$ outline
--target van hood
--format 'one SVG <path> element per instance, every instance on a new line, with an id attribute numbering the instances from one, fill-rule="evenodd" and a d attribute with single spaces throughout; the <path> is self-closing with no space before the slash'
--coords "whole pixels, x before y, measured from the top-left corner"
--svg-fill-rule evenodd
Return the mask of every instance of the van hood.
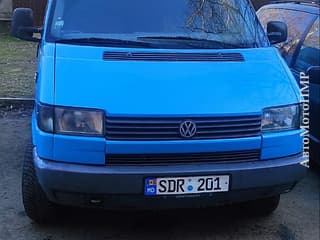
<path id="1" fill-rule="evenodd" d="M 210 50 L 210 52 L 226 52 L 241 53 L 244 58 L 244 62 L 201 62 L 137 61 L 103 61 L 103 55 L 105 51 L 115 52 L 119 51 L 132 52 L 163 52 L 164 50 L 118 49 L 100 47 L 80 46 L 61 44 L 56 44 L 55 73 L 55 92 L 54 101 L 56 105 L 104 109 L 108 115 L 134 115 L 138 116 L 145 115 L 203 115 L 259 113 L 266 107 L 285 105 L 298 102 L 298 94 L 295 81 L 282 62 L 275 48 L 246 49 L 236 50 Z M 188 51 L 165 50 L 166 52 L 195 52 L 194 50 Z M 196 53 L 206 53 L 209 51 L 200 50 Z"/>

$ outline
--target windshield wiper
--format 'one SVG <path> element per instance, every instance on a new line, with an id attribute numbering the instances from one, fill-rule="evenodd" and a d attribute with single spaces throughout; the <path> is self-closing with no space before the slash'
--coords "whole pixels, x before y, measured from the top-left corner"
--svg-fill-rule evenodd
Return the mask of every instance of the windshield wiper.
<path id="1" fill-rule="evenodd" d="M 138 40 L 146 41 L 149 40 L 153 41 L 153 40 L 157 41 L 158 40 L 162 42 L 163 41 L 173 41 L 178 42 L 176 41 L 186 42 L 190 46 L 197 46 L 201 48 L 211 48 L 216 49 L 216 48 L 220 49 L 229 48 L 243 48 L 252 47 L 253 44 L 238 44 L 223 42 L 215 40 L 200 38 L 196 38 L 188 36 L 145 36 L 141 37 L 137 37 Z"/>
<path id="2" fill-rule="evenodd" d="M 59 39 L 55 40 L 56 43 L 60 43 L 84 45 L 89 45 L 110 46 L 115 46 L 120 47 L 118 46 L 127 47 L 139 47 L 156 48 L 156 45 L 151 43 L 139 41 L 127 40 L 122 39 L 104 38 L 67 38 L 63 39 Z"/>

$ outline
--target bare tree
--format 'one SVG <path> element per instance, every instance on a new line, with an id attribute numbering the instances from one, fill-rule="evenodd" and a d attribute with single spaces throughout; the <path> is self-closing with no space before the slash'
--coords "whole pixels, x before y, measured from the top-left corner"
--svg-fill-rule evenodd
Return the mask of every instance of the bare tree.
<path id="1" fill-rule="evenodd" d="M 191 9 L 190 17 L 187 19 L 186 26 L 191 32 L 196 32 L 212 34 L 227 33 L 233 33 L 241 40 L 243 36 L 240 35 L 244 34 L 249 35 L 256 39 L 259 35 L 257 31 L 261 30 L 261 28 L 257 26 L 259 24 L 254 13 L 254 11 L 250 2 L 246 0 L 189 0 L 190 9 Z M 256 24 L 252 24 L 252 22 L 256 22 Z"/>

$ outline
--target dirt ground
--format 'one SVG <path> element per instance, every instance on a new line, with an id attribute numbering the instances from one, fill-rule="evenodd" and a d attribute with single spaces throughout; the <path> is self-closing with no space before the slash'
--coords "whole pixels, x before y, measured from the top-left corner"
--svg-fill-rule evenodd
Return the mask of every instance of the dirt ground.
<path id="1" fill-rule="evenodd" d="M 22 206 L 20 190 L 22 160 L 25 143 L 30 137 L 30 110 L 5 114 L 0 114 L 0 234 L 0 240 L 77 240 L 114 239 L 180 239 L 184 240 L 190 239 L 194 240 L 203 239 L 242 239 L 249 240 L 262 239 L 299 240 L 297 239 L 320 240 L 319 223 L 319 191 L 320 183 L 319 174 L 310 171 L 307 177 L 290 193 L 283 196 L 280 206 L 274 214 L 268 217 L 258 217 L 248 216 L 235 207 L 223 207 L 199 210 L 190 210 L 152 213 L 112 212 L 98 212 L 75 209 L 66 209 L 60 222 L 53 225 L 41 226 L 31 222 L 25 214 Z"/>
<path id="2" fill-rule="evenodd" d="M 27 42 L 19 40 L 0 34 L 0 98 L 5 97 L 32 97 L 34 94 L 34 75 L 36 67 L 36 51 L 37 45 L 34 43 Z"/>

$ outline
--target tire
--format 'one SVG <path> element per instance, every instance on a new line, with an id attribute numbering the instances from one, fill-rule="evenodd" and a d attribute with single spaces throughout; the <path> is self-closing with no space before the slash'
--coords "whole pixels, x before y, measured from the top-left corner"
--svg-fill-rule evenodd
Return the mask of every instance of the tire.
<path id="1" fill-rule="evenodd" d="M 22 198 L 25 211 L 27 215 L 34 221 L 40 224 L 43 223 L 47 223 L 51 222 L 55 220 L 57 215 L 57 208 L 54 204 L 49 201 L 41 187 L 38 181 L 35 170 L 33 160 L 33 152 L 32 154 L 33 148 L 31 144 L 26 147 L 23 166 L 22 177 Z"/>
<path id="2" fill-rule="evenodd" d="M 280 201 L 280 195 L 277 195 L 272 197 L 261 199 L 256 200 L 244 203 L 241 205 L 245 211 L 246 211 L 252 215 L 259 216 L 267 216 L 271 214 L 278 208 Z"/>

